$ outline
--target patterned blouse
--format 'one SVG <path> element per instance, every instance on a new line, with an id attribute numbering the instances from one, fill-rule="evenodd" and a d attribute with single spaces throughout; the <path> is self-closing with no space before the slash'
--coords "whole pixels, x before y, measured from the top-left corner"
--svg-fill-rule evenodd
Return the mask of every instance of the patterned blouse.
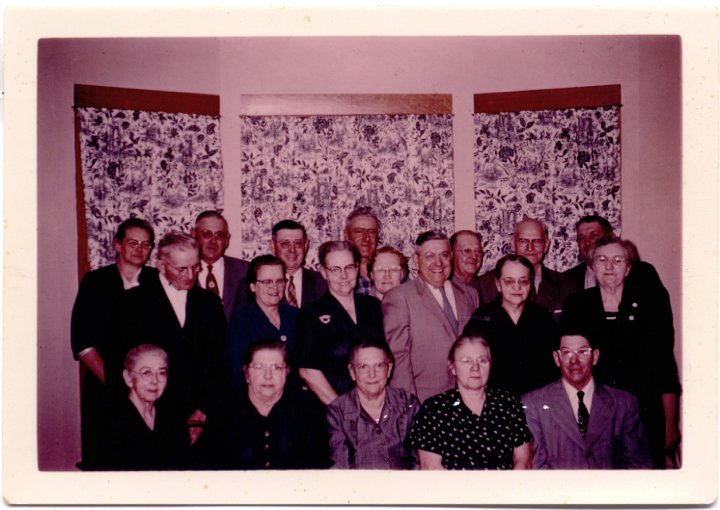
<path id="1" fill-rule="evenodd" d="M 513 469 L 513 449 L 532 439 L 520 401 L 505 390 L 488 388 L 483 409 L 480 415 L 475 414 L 462 402 L 459 390 L 453 389 L 427 399 L 415 421 L 410 434 L 410 444 L 414 448 L 442 455 L 442 465 L 447 469 Z"/>

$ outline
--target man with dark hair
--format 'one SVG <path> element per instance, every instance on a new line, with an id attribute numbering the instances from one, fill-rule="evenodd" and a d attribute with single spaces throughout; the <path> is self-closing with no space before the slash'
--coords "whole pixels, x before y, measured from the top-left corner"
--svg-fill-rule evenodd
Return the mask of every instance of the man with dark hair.
<path id="1" fill-rule="evenodd" d="M 594 272 L 588 267 L 590 263 L 589 256 L 590 251 L 597 241 L 614 233 L 613 228 L 608 220 L 598 215 L 590 215 L 581 218 L 576 224 L 576 239 L 581 263 L 563 273 L 573 279 L 577 290 L 595 287 L 597 283 Z M 632 244 L 633 255 L 636 260 L 632 265 L 630 272 L 626 277 L 625 284 L 634 287 L 639 286 L 649 292 L 657 292 L 666 297 L 668 310 L 670 309 L 669 295 L 656 270 L 653 265 L 640 259 L 636 246 Z"/>
<path id="2" fill-rule="evenodd" d="M 229 232 L 227 221 L 219 211 L 208 210 L 199 214 L 191 234 L 199 243 L 201 260 L 201 270 L 197 277 L 198 284 L 203 288 L 211 291 L 221 298 L 226 318 L 229 318 L 234 306 L 234 302 L 241 280 L 247 273 L 248 265 L 247 261 L 224 255 L 230 243 L 231 234 Z"/>
<path id="3" fill-rule="evenodd" d="M 381 225 L 377 216 L 370 207 L 364 206 L 360 206 L 355 209 L 348 215 L 344 231 L 345 240 L 350 241 L 358 250 L 361 256 L 356 293 L 370 295 L 372 288 L 372 281 L 367 270 L 367 266 L 368 262 L 375 251 L 377 249 Z"/>
<path id="4" fill-rule="evenodd" d="M 272 238 L 269 244 L 270 249 L 285 265 L 286 276 L 288 280 L 285 290 L 285 301 L 292 306 L 300 307 L 317 299 L 327 291 L 327 284 L 319 272 L 304 267 L 306 257 L 310 244 L 304 226 L 294 220 L 286 219 L 275 224 L 272 228 Z"/>
<path id="5" fill-rule="evenodd" d="M 482 238 L 479 233 L 469 230 L 461 230 L 455 232 L 450 238 L 450 244 L 453 254 L 453 261 L 452 282 L 467 285 L 479 292 L 479 284 L 478 271 L 482 265 L 483 259 Z"/>
<path id="6" fill-rule="evenodd" d="M 416 240 L 416 249 L 413 258 L 418 268 L 418 278 L 402 284 L 386 293 L 382 302 L 385 335 L 395 358 L 395 367 L 391 385 L 415 394 L 421 401 L 451 388 L 454 382 L 447 368 L 447 363 L 444 356 L 478 305 L 477 291 L 469 287 L 449 281 L 453 256 L 447 236 L 437 230 L 421 233 Z"/>
<path id="7" fill-rule="evenodd" d="M 546 226 L 537 219 L 525 218 L 515 224 L 512 242 L 513 252 L 529 260 L 534 267 L 534 280 L 531 289 L 530 300 L 543 306 L 552 312 L 554 316 L 558 321 L 565 300 L 575 289 L 575 284 L 571 278 L 544 266 L 543 260 L 550 247 L 550 242 Z M 492 301 L 498 293 L 493 272 L 489 271 L 480 277 L 479 299 L 482 304 Z"/>
<path id="8" fill-rule="evenodd" d="M 592 370 L 601 354 L 583 333 L 566 331 L 560 340 L 559 348 L 553 352 L 553 358 L 561 373 L 561 379 L 524 395 L 522 399 L 529 428 L 533 436 L 533 469 L 650 469 L 652 464 L 641 420 L 638 401 L 633 395 L 623 390 L 600 384 L 594 380 Z"/>
<path id="9" fill-rule="evenodd" d="M 196 285 L 197 276 L 201 268 L 198 245 L 194 237 L 178 232 L 173 232 L 164 236 L 159 244 L 157 266 L 159 271 L 144 285 L 128 292 L 123 298 L 118 314 L 120 319 L 115 326 L 115 346 L 112 366 L 105 370 L 110 384 L 122 389 L 121 362 L 127 351 L 141 344 L 147 343 L 156 344 L 168 353 L 170 375 L 164 399 L 186 417 L 192 443 L 198 439 L 207 416 L 217 405 L 227 386 L 223 376 L 222 360 L 226 330 L 226 321 L 219 296 Z"/>
<path id="10" fill-rule="evenodd" d="M 108 355 L 110 333 L 117 304 L 126 290 L 146 283 L 158 271 L 145 265 L 154 245 L 154 231 L 148 222 L 138 218 L 130 218 L 121 223 L 113 239 L 113 247 L 117 254 L 116 263 L 86 273 L 82 279 L 72 312 L 71 325 L 71 346 L 74 358 L 80 361 L 84 371 L 81 400 L 82 469 L 92 469 L 97 459 L 95 455 L 103 438 L 103 420 L 106 415 L 108 397 L 105 387 L 105 365 Z"/>
<path id="11" fill-rule="evenodd" d="M 572 278 L 576 283 L 577 290 L 594 287 L 596 284 L 595 274 L 588 267 L 588 257 L 589 251 L 594 245 L 597 240 L 612 234 L 614 230 L 608 220 L 598 215 L 583 216 L 575 225 L 576 235 L 576 241 L 580 257 L 582 262 L 576 266 L 564 272 L 564 274 Z"/>

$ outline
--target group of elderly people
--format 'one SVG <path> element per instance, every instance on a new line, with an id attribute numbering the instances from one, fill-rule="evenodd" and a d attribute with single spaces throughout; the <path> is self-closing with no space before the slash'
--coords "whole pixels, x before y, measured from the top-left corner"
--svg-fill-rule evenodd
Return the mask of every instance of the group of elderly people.
<path id="1" fill-rule="evenodd" d="M 576 226 L 582 264 L 561 275 L 541 264 L 550 244 L 544 225 L 527 217 L 516 225 L 509 253 L 498 260 L 494 270 L 478 276 L 483 257 L 481 237 L 473 231 L 458 231 L 449 239 L 439 231 L 420 234 L 412 259 L 418 275 L 411 279 L 407 258 L 392 246 L 377 247 L 381 223 L 369 208 L 359 208 L 349 215 L 343 240 L 328 241 L 319 246 L 319 273 L 303 267 L 309 244 L 304 227 L 291 219 L 275 224 L 269 251 L 248 263 L 223 255 L 231 240 L 227 222 L 216 210 L 201 213 L 191 234 L 169 233 L 160 242 L 155 270 L 145 265 L 155 244 L 152 226 L 140 219 L 125 220 L 114 238 L 117 263 L 84 275 L 72 316 L 72 349 L 85 371 L 82 399 L 82 469 L 412 469 L 663 468 L 678 460 L 678 400 L 680 388 L 673 351 L 674 336 L 669 297 L 652 266 L 640 261 L 634 244 L 614 236 L 610 224 L 600 216 L 583 217 Z M 550 405 L 544 392 L 555 385 L 566 390 Z M 566 453 L 573 442 L 583 455 Z M 567 437 L 546 431 L 566 429 Z"/>

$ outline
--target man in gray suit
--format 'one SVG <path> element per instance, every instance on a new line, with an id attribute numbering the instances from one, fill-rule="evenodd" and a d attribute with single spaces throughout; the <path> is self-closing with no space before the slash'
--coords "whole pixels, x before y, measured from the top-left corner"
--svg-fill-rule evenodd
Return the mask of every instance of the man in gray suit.
<path id="1" fill-rule="evenodd" d="M 575 284 L 573 279 L 561 273 L 550 269 L 543 265 L 543 260 L 550 247 L 547 229 L 544 224 L 536 219 L 524 218 L 515 225 L 512 246 L 515 253 L 528 259 L 534 266 L 535 279 L 531 292 L 530 299 L 549 309 L 556 319 L 559 319 L 563 304 L 570 293 L 575 291 Z M 492 301 L 498 294 L 493 271 L 489 271 L 481 275 L 478 289 L 480 301 L 482 304 Z"/>
<path id="2" fill-rule="evenodd" d="M 560 368 L 562 379 L 526 394 L 522 397 L 528 425 L 533 436 L 533 469 L 650 469 L 652 464 L 640 417 L 639 406 L 636 398 L 628 392 L 596 383 L 592 375 L 592 367 L 597 363 L 600 351 L 593 348 L 585 335 L 575 333 L 562 335 L 558 351 L 553 352 L 554 361 Z"/>
<path id="3" fill-rule="evenodd" d="M 222 300 L 226 320 L 231 315 L 239 283 L 247 273 L 249 262 L 224 255 L 229 245 L 231 235 L 229 231 L 227 221 L 219 211 L 208 210 L 200 213 L 196 219 L 195 226 L 190 234 L 199 242 L 202 268 L 197 278 L 198 285 L 218 295 Z"/>
<path id="4" fill-rule="evenodd" d="M 382 304 L 384 331 L 395 359 L 395 366 L 390 384 L 414 394 L 422 401 L 453 387 L 453 380 L 447 367 L 447 354 L 452 344 L 478 306 L 477 292 L 468 286 L 455 284 L 449 280 L 452 267 L 452 253 L 448 237 L 441 232 L 430 231 L 420 234 L 416 241 L 416 248 L 413 258 L 418 268 L 418 278 L 401 284 L 385 294 Z"/>

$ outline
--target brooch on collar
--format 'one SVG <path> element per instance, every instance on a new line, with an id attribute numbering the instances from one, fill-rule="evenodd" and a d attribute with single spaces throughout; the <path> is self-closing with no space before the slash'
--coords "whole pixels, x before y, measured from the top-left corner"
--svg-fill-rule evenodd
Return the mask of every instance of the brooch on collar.
<path id="1" fill-rule="evenodd" d="M 325 324 L 329 324 L 331 319 L 331 315 L 323 315 L 318 317 L 321 323 Z"/>

